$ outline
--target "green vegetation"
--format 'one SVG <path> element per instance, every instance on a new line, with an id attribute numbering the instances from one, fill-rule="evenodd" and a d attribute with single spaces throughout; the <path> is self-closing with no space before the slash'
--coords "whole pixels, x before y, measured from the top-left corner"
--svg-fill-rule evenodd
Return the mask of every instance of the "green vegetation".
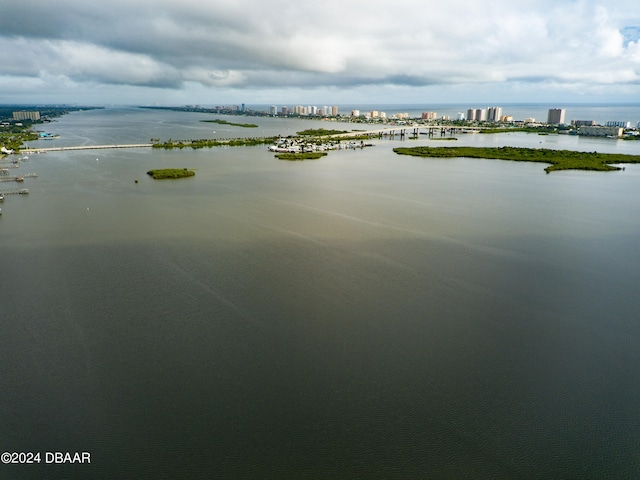
<path id="1" fill-rule="evenodd" d="M 254 124 L 232 123 L 225 120 L 220 119 L 216 119 L 214 120 L 201 120 L 201 122 L 212 123 L 220 124 L 223 125 L 236 126 L 246 128 L 256 128 L 259 126 L 255 124 Z"/>
<path id="2" fill-rule="evenodd" d="M 325 152 L 306 152 L 304 153 L 279 153 L 275 155 L 277 159 L 292 161 L 298 161 L 312 159 L 318 159 L 328 154 Z"/>
<path id="3" fill-rule="evenodd" d="M 308 129 L 303 131 L 297 132 L 297 135 L 304 136 L 327 136 L 341 134 L 350 133 L 347 131 L 336 130 L 318 129 Z"/>
<path id="4" fill-rule="evenodd" d="M 484 148 L 478 147 L 429 147 L 424 146 L 409 148 L 394 148 L 394 153 L 426 157 L 438 157 L 443 158 L 462 157 L 547 163 L 551 165 L 544 169 L 547 172 L 570 169 L 604 171 L 620 170 L 622 168 L 611 165 L 622 163 L 640 163 L 640 155 L 612 154 L 593 152 L 582 152 L 563 150 L 537 149 L 509 147 Z"/>
<path id="5" fill-rule="evenodd" d="M 172 179 L 190 177 L 195 175 L 195 172 L 186 168 L 181 169 L 175 168 L 169 168 L 167 169 L 156 169 L 148 171 L 147 174 L 151 176 L 155 179 Z"/>
<path id="6" fill-rule="evenodd" d="M 279 137 L 264 137 L 262 138 L 241 138 L 221 140 L 206 139 L 192 140 L 169 140 L 162 143 L 158 142 L 153 144 L 153 148 L 162 148 L 167 149 L 180 148 L 191 148 L 195 149 L 204 148 L 209 148 L 223 146 L 252 146 L 268 144 L 272 144 L 276 142 Z"/>
<path id="7" fill-rule="evenodd" d="M 19 151 L 24 142 L 38 140 L 39 138 L 39 134 L 31 130 L 31 125 L 24 125 L 20 126 L 15 124 L 10 126 L 1 128 L 0 131 L 0 146 L 4 146 L 9 150 Z"/>
<path id="8" fill-rule="evenodd" d="M 556 127 L 552 126 L 538 126 L 532 127 L 526 126 L 524 127 L 504 127 L 488 128 L 480 129 L 478 133 L 485 134 L 508 133 L 522 132 L 527 133 L 535 133 L 542 134 L 557 133 L 558 131 Z"/>

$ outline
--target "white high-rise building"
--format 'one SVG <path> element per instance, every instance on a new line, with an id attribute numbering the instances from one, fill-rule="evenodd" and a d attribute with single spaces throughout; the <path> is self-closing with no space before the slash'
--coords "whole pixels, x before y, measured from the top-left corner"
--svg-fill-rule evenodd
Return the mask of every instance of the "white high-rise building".
<path id="1" fill-rule="evenodd" d="M 487 119 L 487 110 L 485 109 L 476 109 L 475 112 L 475 120 L 478 121 L 486 121 Z"/>
<path id="2" fill-rule="evenodd" d="M 467 110 L 467 115 L 466 119 L 469 121 L 473 121 L 476 120 L 475 113 L 476 115 L 476 110 L 471 108 Z"/>
<path id="3" fill-rule="evenodd" d="M 490 122 L 497 122 L 501 121 L 502 117 L 502 108 L 500 107 L 489 107 L 488 109 L 487 120 Z"/>

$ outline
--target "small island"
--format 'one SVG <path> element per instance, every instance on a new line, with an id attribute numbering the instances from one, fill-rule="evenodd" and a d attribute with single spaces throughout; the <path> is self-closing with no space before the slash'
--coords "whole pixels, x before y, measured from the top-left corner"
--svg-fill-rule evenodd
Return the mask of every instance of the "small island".
<path id="1" fill-rule="evenodd" d="M 165 142 L 156 141 L 152 144 L 152 148 L 175 149 L 190 148 L 194 149 L 218 147 L 220 146 L 224 147 L 253 146 L 274 143 L 277 139 L 277 137 L 265 137 L 261 138 L 244 138 L 222 139 L 217 140 L 213 139 L 178 140 L 169 139 Z"/>
<path id="2" fill-rule="evenodd" d="M 611 164 L 640 163 L 640 155 L 615 154 L 561 150 L 524 148 L 518 147 L 430 147 L 422 146 L 409 148 L 394 148 L 393 151 L 398 154 L 428 157 L 450 158 L 457 157 L 492 159 L 546 163 L 551 165 L 545 168 L 546 172 L 572 169 L 577 170 L 606 171 L 623 170 Z"/>
<path id="3" fill-rule="evenodd" d="M 321 128 L 319 129 L 308 129 L 301 131 L 297 132 L 297 135 L 302 136 L 314 136 L 321 137 L 328 136 L 345 134 L 349 133 L 348 131 L 338 130 L 330 130 Z"/>
<path id="4" fill-rule="evenodd" d="M 255 124 L 249 124 L 237 123 L 229 122 L 225 120 L 220 119 L 216 119 L 214 120 L 201 120 L 201 122 L 212 123 L 220 124 L 221 125 L 236 126 L 246 128 L 256 128 L 259 126 Z"/>
<path id="5" fill-rule="evenodd" d="M 195 175 L 195 172 L 186 168 L 181 169 L 175 168 L 169 168 L 167 169 L 156 169 L 148 171 L 147 174 L 151 176 L 154 179 L 173 179 L 190 177 Z"/>
<path id="6" fill-rule="evenodd" d="M 301 153 L 279 153 L 274 156 L 277 158 L 283 160 L 293 161 L 310 160 L 315 160 L 327 155 L 327 152 L 305 152 Z"/>

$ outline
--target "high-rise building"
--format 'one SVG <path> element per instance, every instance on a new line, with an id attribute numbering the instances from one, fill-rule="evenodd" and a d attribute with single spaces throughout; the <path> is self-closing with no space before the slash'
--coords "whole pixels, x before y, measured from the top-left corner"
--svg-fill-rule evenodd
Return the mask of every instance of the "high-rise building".
<path id="1" fill-rule="evenodd" d="M 360 116 L 360 111 L 357 109 L 355 109 L 351 111 L 351 116 L 358 117 Z"/>
<path id="2" fill-rule="evenodd" d="M 281 109 L 281 115 L 283 116 L 287 116 L 289 112 L 289 110 L 287 106 L 282 106 Z"/>
<path id="3" fill-rule="evenodd" d="M 272 116 L 276 116 L 277 114 L 277 107 L 276 105 L 272 105 L 270 108 L 270 115 Z"/>
<path id="4" fill-rule="evenodd" d="M 502 115 L 502 108 L 500 107 L 489 107 L 488 110 L 487 116 L 487 120 L 490 122 L 497 122 L 501 121 Z"/>
<path id="5" fill-rule="evenodd" d="M 475 112 L 475 120 L 478 121 L 486 121 L 487 119 L 487 110 L 485 109 L 476 109 Z"/>
<path id="6" fill-rule="evenodd" d="M 548 115 L 547 124 L 565 124 L 565 118 L 566 110 L 560 108 L 548 109 Z"/>
<path id="7" fill-rule="evenodd" d="M 422 112 L 421 117 L 422 119 L 427 120 L 435 120 L 437 117 L 437 112 Z"/>
<path id="8" fill-rule="evenodd" d="M 40 120 L 40 112 L 38 111 L 15 111 L 17 112 L 13 112 L 13 119 L 16 120 L 30 120 L 35 121 Z"/>
<path id="9" fill-rule="evenodd" d="M 338 106 L 332 106 L 331 109 L 331 116 L 337 116 L 338 114 Z"/>
<path id="10" fill-rule="evenodd" d="M 476 110 L 471 108 L 467 110 L 467 115 L 466 119 L 469 121 L 473 121 L 477 118 L 475 116 Z"/>

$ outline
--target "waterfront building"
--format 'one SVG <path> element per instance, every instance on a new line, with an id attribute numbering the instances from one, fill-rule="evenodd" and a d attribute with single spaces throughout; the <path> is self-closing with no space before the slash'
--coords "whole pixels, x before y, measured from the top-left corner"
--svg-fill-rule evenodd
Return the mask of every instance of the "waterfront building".
<path id="1" fill-rule="evenodd" d="M 607 121 L 605 125 L 608 127 L 619 127 L 627 129 L 631 128 L 631 122 L 617 121 Z"/>
<path id="2" fill-rule="evenodd" d="M 488 110 L 487 116 L 487 120 L 490 122 L 497 122 L 501 121 L 502 115 L 502 108 L 500 107 L 489 107 Z"/>
<path id="3" fill-rule="evenodd" d="M 338 106 L 332 106 L 331 111 L 331 115 L 333 116 L 337 116 L 338 114 Z"/>
<path id="4" fill-rule="evenodd" d="M 437 117 L 437 112 L 422 112 L 421 117 L 424 120 L 435 120 Z"/>
<path id="5" fill-rule="evenodd" d="M 360 111 L 357 109 L 355 109 L 351 111 L 351 116 L 354 117 L 359 117 L 360 115 Z"/>
<path id="6" fill-rule="evenodd" d="M 475 120 L 478 121 L 486 121 L 487 119 L 487 111 L 488 110 L 480 108 L 482 109 L 476 109 L 475 112 Z"/>
<path id="7" fill-rule="evenodd" d="M 272 105 L 270 108 L 270 112 L 269 112 L 271 116 L 276 116 L 277 114 L 277 107 L 276 105 Z"/>
<path id="8" fill-rule="evenodd" d="M 597 121 L 593 120 L 573 120 L 572 119 L 571 124 L 577 127 L 588 126 L 595 126 Z"/>
<path id="9" fill-rule="evenodd" d="M 611 127 L 599 126 L 583 126 L 579 128 L 578 133 L 580 135 L 588 136 L 607 137 L 622 137 L 624 129 L 620 127 L 616 127 L 610 126 Z"/>
<path id="10" fill-rule="evenodd" d="M 287 116 L 289 114 L 289 110 L 287 106 L 282 106 L 281 109 L 281 115 L 283 116 Z"/>
<path id="11" fill-rule="evenodd" d="M 17 112 L 13 112 L 13 119 L 16 120 L 28 120 L 35 121 L 40 120 L 40 112 L 38 111 L 15 111 Z"/>
<path id="12" fill-rule="evenodd" d="M 548 115 L 547 124 L 564 124 L 565 122 L 566 109 L 558 108 L 548 109 Z"/>
<path id="13" fill-rule="evenodd" d="M 531 117 L 527 117 L 529 118 L 525 118 L 523 122 L 526 124 L 531 124 L 536 123 L 536 122 L 535 118 Z"/>
<path id="14" fill-rule="evenodd" d="M 456 118 L 456 120 L 462 121 L 465 120 L 465 114 L 462 112 L 458 112 Z"/>
<path id="15" fill-rule="evenodd" d="M 476 110 L 471 108 L 467 110 L 467 115 L 466 119 L 469 121 L 472 121 L 476 120 L 475 114 Z"/>

